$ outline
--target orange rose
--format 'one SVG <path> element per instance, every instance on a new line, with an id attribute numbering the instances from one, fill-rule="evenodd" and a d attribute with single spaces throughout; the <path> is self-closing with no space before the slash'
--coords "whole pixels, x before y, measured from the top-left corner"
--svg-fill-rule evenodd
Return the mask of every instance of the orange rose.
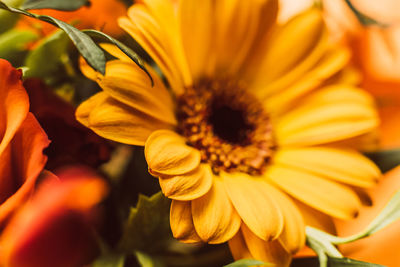
<path id="1" fill-rule="evenodd" d="M 80 29 L 86 29 L 90 28 L 100 30 L 113 36 L 117 36 L 123 33 L 122 29 L 118 26 L 117 21 L 118 17 L 126 14 L 126 7 L 120 0 L 92 0 L 90 7 L 84 6 L 77 10 L 71 12 L 48 9 L 38 10 L 31 10 L 33 13 L 43 15 L 48 15 L 63 21 L 77 23 L 75 26 Z M 24 28 L 38 28 L 34 25 L 40 25 L 40 32 L 46 35 L 54 31 L 56 28 L 50 24 L 27 17 L 23 17 L 19 22 L 17 27 Z M 67 0 L 70 1 L 74 0 Z"/>
<path id="2" fill-rule="evenodd" d="M 106 196 L 107 188 L 105 182 L 96 175 L 84 169 L 75 168 L 63 171 L 59 176 L 59 180 L 50 179 L 41 186 L 31 201 L 24 206 L 9 223 L 4 231 L 0 242 L 1 250 L 1 262 L 4 266 L 13 267 L 64 267 L 81 266 L 91 260 L 97 247 L 93 233 L 93 227 L 97 217 L 97 204 Z"/>
<path id="3" fill-rule="evenodd" d="M 34 187 L 38 176 L 46 163 L 47 157 L 42 153 L 44 148 L 48 146 L 49 142 L 46 135 L 33 115 L 28 112 L 29 108 L 29 103 L 28 96 L 22 85 L 21 76 L 21 72 L 13 68 L 7 61 L 0 59 L 0 171 L 1 175 L 0 186 L 0 225 L 3 225 L 5 221 L 14 211 L 18 207 L 29 197 Z"/>

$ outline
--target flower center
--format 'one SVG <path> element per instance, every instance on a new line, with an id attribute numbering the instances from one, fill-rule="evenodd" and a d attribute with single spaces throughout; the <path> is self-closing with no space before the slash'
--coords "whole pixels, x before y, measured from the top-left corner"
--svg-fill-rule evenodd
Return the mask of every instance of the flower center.
<path id="1" fill-rule="evenodd" d="M 273 152 L 274 148 L 270 121 L 261 104 L 254 96 L 247 92 L 241 83 L 221 80 L 216 82 L 204 81 L 193 87 L 186 89 L 185 94 L 178 99 L 178 106 L 179 132 L 187 138 L 187 143 L 200 151 L 202 162 L 210 164 L 214 173 L 218 174 L 220 171 L 231 172 L 239 171 L 254 175 L 259 175 L 263 173 Z"/>

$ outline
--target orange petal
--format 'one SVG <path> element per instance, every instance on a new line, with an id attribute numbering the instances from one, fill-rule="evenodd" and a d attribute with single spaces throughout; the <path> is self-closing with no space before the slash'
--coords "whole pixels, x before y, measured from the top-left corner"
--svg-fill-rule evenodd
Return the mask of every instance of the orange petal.
<path id="1" fill-rule="evenodd" d="M 340 248 L 345 256 L 364 261 L 371 262 L 387 266 L 400 266 L 400 259 L 397 255 L 400 248 L 400 243 L 398 242 L 400 238 L 400 221 L 396 221 L 379 231 L 368 237 L 356 241 L 349 244 L 342 245 Z M 348 236 L 360 232 L 379 214 L 386 205 L 390 199 L 400 188 L 400 166 L 385 174 L 385 175 L 378 185 L 372 189 L 368 190 L 372 198 L 374 205 L 370 207 L 362 207 L 359 215 L 356 219 L 349 221 L 335 220 L 337 231 L 339 236 Z"/>
<path id="2" fill-rule="evenodd" d="M 72 176 L 65 174 L 60 174 L 60 180 L 54 180 L 41 187 L 34 197 L 8 224 L 1 237 L 2 259 L 6 266 L 58 266 L 62 267 L 73 266 L 82 266 L 91 256 L 96 247 L 95 239 L 90 230 L 95 224 L 94 208 L 104 197 L 107 191 L 105 182 L 94 175 L 80 174 L 76 171 Z"/>
<path id="3" fill-rule="evenodd" d="M 201 197 L 209 191 L 212 185 L 213 175 L 210 166 L 206 164 L 201 164 L 198 168 L 188 173 L 181 175 L 169 177 L 165 176 L 160 177 L 159 181 L 163 194 L 167 197 L 172 199 L 184 201 L 191 200 Z"/>
<path id="4" fill-rule="evenodd" d="M 172 200 L 170 212 L 170 223 L 172 232 L 174 237 L 182 242 L 187 243 L 194 243 L 201 242 L 201 239 L 196 232 L 193 222 L 191 208 L 191 201 L 184 201 Z"/>
<path id="5" fill-rule="evenodd" d="M 28 113 L 26 118 L 18 130 L 10 144 L 8 149 L 9 156 L 8 160 L 0 164 L 0 171 L 2 171 L 2 193 L 1 197 L 3 202 L 0 206 L 0 225 L 13 212 L 23 204 L 32 192 L 39 174 L 43 169 L 48 158 L 43 153 L 43 149 L 47 147 L 50 142 L 37 121 L 31 113 Z M 4 186 L 5 183 L 9 183 L 21 186 L 18 188 L 14 188 L 5 195 Z M 4 154 L 0 154 L 0 159 L 3 160 Z"/>
<path id="6" fill-rule="evenodd" d="M 13 68 L 10 63 L 0 58 L 0 131 L 0 155 L 1 155 L 26 117 L 29 109 L 29 101 L 28 96 L 22 84 L 21 77 L 21 72 Z"/>
<path id="7" fill-rule="evenodd" d="M 226 173 L 220 173 L 223 183 L 230 198 L 235 208 L 243 221 L 251 230 L 255 235 L 264 240 L 269 240 L 277 238 L 282 232 L 284 224 L 283 217 L 281 211 L 282 207 L 279 206 L 270 195 L 270 186 L 260 177 L 252 177 L 243 173 L 234 173 L 230 174 Z"/>
<path id="8" fill-rule="evenodd" d="M 202 240 L 209 243 L 214 244 L 222 243 L 227 241 L 230 239 L 236 234 L 240 227 L 241 221 L 239 216 L 233 207 L 225 190 L 220 179 L 214 176 L 214 182 L 212 187 L 206 195 L 192 201 L 192 208 L 193 220 L 196 231 Z"/>
<path id="9" fill-rule="evenodd" d="M 197 150 L 187 145 L 185 139 L 181 136 L 174 132 L 169 130 L 158 130 L 151 134 L 147 140 L 145 146 L 145 156 L 149 167 L 153 173 L 157 173 L 161 175 L 168 175 L 168 176 L 185 174 L 192 171 L 200 165 L 200 152 Z"/>

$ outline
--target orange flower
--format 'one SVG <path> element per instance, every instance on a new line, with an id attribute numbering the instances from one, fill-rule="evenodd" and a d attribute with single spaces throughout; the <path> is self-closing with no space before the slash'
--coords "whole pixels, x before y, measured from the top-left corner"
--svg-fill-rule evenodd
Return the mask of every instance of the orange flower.
<path id="1" fill-rule="evenodd" d="M 384 265 L 388 267 L 395 267 L 400 266 L 400 257 L 396 256 L 398 255 L 400 234 L 400 221 L 398 221 L 367 238 L 348 244 L 342 246 L 341 250 L 346 256 L 365 261 L 372 262 Z M 339 236 L 347 236 L 356 233 L 363 229 L 376 217 L 396 191 L 400 188 L 400 166 L 395 169 L 387 173 L 378 186 L 371 190 L 366 190 L 371 196 L 375 206 L 361 208 L 359 217 L 354 220 L 345 222 L 337 219 L 335 222 Z"/>
<path id="2" fill-rule="evenodd" d="M 28 112 L 29 108 L 29 103 L 28 96 L 22 85 L 21 76 L 21 72 L 14 69 L 7 61 L 0 59 L 0 171 L 1 175 L 0 190 L 0 225 L 4 224 L 5 220 L 10 216 L 13 211 L 25 201 L 31 193 L 34 187 L 37 177 L 42 170 L 46 162 L 47 158 L 42 152 L 44 148 L 48 146 L 49 142 L 46 135 L 33 115 Z"/>
<path id="3" fill-rule="evenodd" d="M 74 168 L 62 172 L 59 176 L 60 180 L 52 179 L 41 186 L 32 200 L 16 214 L 5 229 L 1 239 L 2 257 L 2 262 L 5 266 L 14 267 L 63 267 L 80 266 L 90 260 L 96 248 L 92 228 L 96 218 L 96 205 L 106 196 L 107 188 L 105 182 L 94 174 L 84 169 Z"/>
<path id="4" fill-rule="evenodd" d="M 77 22 L 76 27 L 80 29 L 91 28 L 101 30 L 106 33 L 115 36 L 121 35 L 124 32 L 118 27 L 117 18 L 125 14 L 126 12 L 126 8 L 122 2 L 118 0 L 94 0 L 89 7 L 84 6 L 77 10 L 72 12 L 61 11 L 49 9 L 37 10 L 32 10 L 33 13 L 43 15 L 48 15 L 66 22 Z M 19 22 L 18 27 L 25 28 L 40 28 L 40 32 L 46 35 L 54 31 L 56 28 L 50 24 L 27 17 L 23 17 Z"/>
<path id="5" fill-rule="evenodd" d="M 362 13 L 388 26 L 384 27 L 376 25 L 365 26 L 361 25 L 354 14 L 343 0 L 331 0 L 329 1 L 324 1 L 325 19 L 331 31 L 332 36 L 339 41 L 347 43 L 353 50 L 353 58 L 354 62 L 362 71 L 363 76 L 362 87 L 371 92 L 376 98 L 378 103 L 380 116 L 382 121 L 380 129 L 381 143 L 381 148 L 392 148 L 400 146 L 400 128 L 397 119 L 400 114 L 400 72 L 398 71 L 400 68 L 400 16 L 397 11 L 400 5 L 400 2 L 391 0 L 378 1 L 352 1 L 353 5 Z"/>

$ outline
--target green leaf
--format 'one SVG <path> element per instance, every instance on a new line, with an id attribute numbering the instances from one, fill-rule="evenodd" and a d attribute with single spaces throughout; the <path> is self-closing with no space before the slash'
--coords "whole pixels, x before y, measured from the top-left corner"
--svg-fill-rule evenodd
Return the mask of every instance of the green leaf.
<path id="1" fill-rule="evenodd" d="M 91 265 L 93 267 L 124 267 L 125 261 L 125 255 L 121 254 L 106 254 L 104 255 L 103 255 L 94 261 Z"/>
<path id="2" fill-rule="evenodd" d="M 124 229 L 123 237 L 120 244 L 120 248 L 125 251 L 141 250 L 142 251 L 151 252 L 156 251 L 164 245 L 164 241 L 170 240 L 171 234 L 169 224 L 169 214 L 170 200 L 164 197 L 162 193 L 160 192 L 150 197 L 139 195 L 138 203 L 136 208 L 131 208 L 130 214 Z"/>
<path id="3" fill-rule="evenodd" d="M 361 24 L 367 26 L 373 25 L 377 25 L 382 27 L 386 27 L 388 26 L 375 20 L 370 17 L 365 15 L 355 8 L 353 4 L 352 5 L 351 0 L 345 0 L 345 1 L 349 7 L 353 12 Z"/>
<path id="4" fill-rule="evenodd" d="M 259 266 L 270 266 L 273 264 L 263 262 L 258 260 L 250 259 L 241 259 L 229 264 L 224 266 L 225 267 L 242 267 Z"/>
<path id="5" fill-rule="evenodd" d="M 38 39 L 38 35 L 31 31 L 26 30 L 22 30 L 12 29 L 0 35 L 0 58 L 9 59 L 14 55 L 27 50 L 27 45 L 32 42 Z"/>
<path id="6" fill-rule="evenodd" d="M 0 0 L 0 8 L 19 14 L 35 18 L 49 23 L 65 31 L 80 53 L 85 59 L 92 68 L 105 75 L 105 63 L 106 61 L 104 53 L 93 41 L 90 37 L 72 26 L 60 20 L 53 18 L 49 16 L 41 15 L 37 15 L 33 14 L 21 9 L 9 7 L 4 3 Z"/>
<path id="7" fill-rule="evenodd" d="M 163 267 L 165 266 L 162 262 L 155 258 L 145 253 L 138 251 L 137 252 L 136 250 L 135 255 L 141 267 Z"/>
<path id="8" fill-rule="evenodd" d="M 146 68 L 144 63 L 142 59 L 131 49 L 122 43 L 110 36 L 102 32 L 94 30 L 83 30 L 83 32 L 87 34 L 93 38 L 98 38 L 109 43 L 111 43 L 115 45 L 133 61 L 147 74 L 153 87 L 154 83 L 153 79 L 150 74 Z"/>
<path id="9" fill-rule="evenodd" d="M 0 34 L 9 30 L 15 25 L 19 18 L 19 15 L 8 12 L 4 10 L 0 10 Z M 23 2 L 25 0 L 2 0 L 9 6 L 16 7 L 20 6 Z"/>
<path id="10" fill-rule="evenodd" d="M 90 6 L 90 1 L 88 0 L 26 0 L 22 6 L 21 8 L 26 10 L 33 9 L 53 9 L 65 11 L 71 11 L 76 10 L 83 6 Z"/>
<path id="11" fill-rule="evenodd" d="M 368 152 L 364 154 L 376 163 L 375 164 L 380 168 L 380 170 L 384 173 L 400 165 L 400 149 L 392 149 L 390 150 L 384 150 L 373 152 Z"/>
<path id="12" fill-rule="evenodd" d="M 61 61 L 63 56 L 66 52 L 68 45 L 70 42 L 68 36 L 62 31 L 60 30 L 42 40 L 38 46 L 28 54 L 25 61 L 25 65 L 28 69 L 25 74 L 26 77 L 38 77 L 43 78 L 48 77 L 58 71 L 62 63 Z"/>
<path id="13" fill-rule="evenodd" d="M 344 266 L 359 267 L 385 267 L 382 265 L 376 264 L 360 261 L 355 260 L 347 258 L 336 258 L 330 257 L 329 259 L 328 257 L 329 267 L 340 267 Z"/>

